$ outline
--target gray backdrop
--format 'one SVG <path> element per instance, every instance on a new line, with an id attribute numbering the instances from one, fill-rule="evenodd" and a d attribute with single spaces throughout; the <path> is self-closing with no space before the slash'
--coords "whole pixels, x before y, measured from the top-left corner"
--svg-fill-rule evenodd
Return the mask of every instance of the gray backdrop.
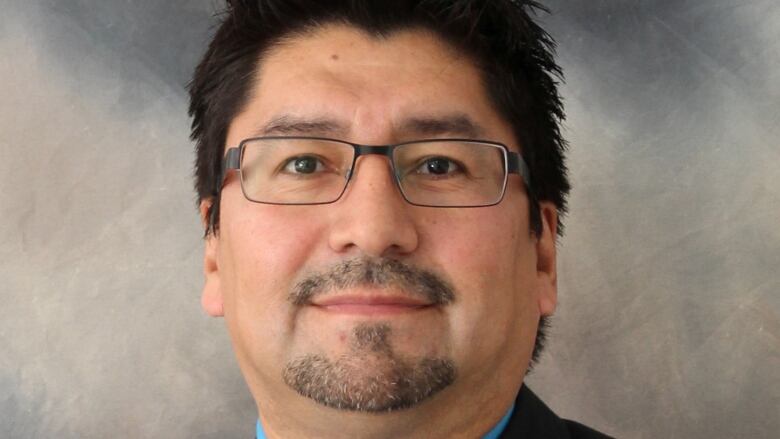
<path id="1" fill-rule="evenodd" d="M 560 44 L 560 59 L 566 71 L 567 138 L 571 141 L 570 165 L 574 187 L 566 236 L 560 246 L 560 305 L 549 349 L 529 382 L 558 413 L 626 438 L 776 438 L 780 429 L 780 155 L 780 4 L 775 0 L 556 1 L 549 3 L 556 14 L 543 19 Z M 200 309 L 202 240 L 191 185 L 192 145 L 189 140 L 184 86 L 212 31 L 217 0 L 96 1 L 0 0 L 0 419 L 0 437 L 135 438 L 251 437 L 256 414 L 253 402 L 238 371 L 222 321 L 207 318 Z"/>

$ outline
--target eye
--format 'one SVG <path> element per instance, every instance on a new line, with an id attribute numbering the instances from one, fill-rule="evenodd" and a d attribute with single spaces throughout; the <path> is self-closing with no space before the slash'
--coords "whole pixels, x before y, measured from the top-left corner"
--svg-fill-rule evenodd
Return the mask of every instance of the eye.
<path id="1" fill-rule="evenodd" d="M 321 160 L 314 156 L 300 156 L 291 158 L 284 164 L 283 169 L 284 172 L 294 174 L 312 174 L 316 172 L 320 172 L 324 170 L 324 166 Z"/>
<path id="2" fill-rule="evenodd" d="M 463 171 L 460 165 L 454 161 L 445 157 L 431 157 L 426 159 L 419 165 L 415 171 L 415 173 L 422 174 L 426 174 L 440 176 L 457 173 Z"/>

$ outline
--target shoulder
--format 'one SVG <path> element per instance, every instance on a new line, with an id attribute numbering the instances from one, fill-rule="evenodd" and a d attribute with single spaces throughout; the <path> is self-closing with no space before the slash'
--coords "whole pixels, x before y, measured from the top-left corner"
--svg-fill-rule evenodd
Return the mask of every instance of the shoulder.
<path id="1" fill-rule="evenodd" d="M 527 386 L 523 385 L 516 399 L 514 412 L 501 436 L 502 439 L 526 438 L 559 439 L 594 439 L 611 438 L 606 435 L 574 421 L 561 419 L 534 394 Z"/>

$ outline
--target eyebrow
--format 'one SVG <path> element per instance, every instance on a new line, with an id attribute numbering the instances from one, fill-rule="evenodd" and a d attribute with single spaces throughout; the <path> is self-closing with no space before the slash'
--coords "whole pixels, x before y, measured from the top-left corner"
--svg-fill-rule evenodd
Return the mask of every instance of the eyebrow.
<path id="1" fill-rule="evenodd" d="M 345 136 L 348 130 L 345 125 L 334 120 L 322 117 L 307 118 L 290 115 L 282 115 L 275 118 L 255 131 L 255 135 L 263 136 L 274 135 L 302 135 L 306 136 L 325 135 Z"/>
<path id="2" fill-rule="evenodd" d="M 400 132 L 404 134 L 412 134 L 416 136 L 427 137 L 433 137 L 445 135 L 461 137 L 472 139 L 481 138 L 484 134 L 485 130 L 470 117 L 465 114 L 450 114 L 441 116 L 427 116 L 413 117 L 403 120 L 400 126 Z"/>
<path id="3" fill-rule="evenodd" d="M 481 138 L 486 130 L 466 114 L 458 113 L 444 115 L 416 116 L 403 119 L 397 129 L 398 135 L 402 137 L 430 138 L 444 136 L 452 136 L 473 139 Z M 253 134 L 257 136 L 284 135 L 317 136 L 332 136 L 345 139 L 349 131 L 348 124 L 325 117 L 303 117 L 285 114 L 274 118 L 258 128 Z"/>

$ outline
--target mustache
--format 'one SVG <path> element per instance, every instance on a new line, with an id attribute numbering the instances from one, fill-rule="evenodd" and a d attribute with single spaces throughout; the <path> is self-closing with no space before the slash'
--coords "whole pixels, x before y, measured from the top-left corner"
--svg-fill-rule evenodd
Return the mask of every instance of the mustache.
<path id="1" fill-rule="evenodd" d="M 288 296 L 288 300 L 295 305 L 302 306 L 310 303 L 315 296 L 352 287 L 363 286 L 370 286 L 383 288 L 394 287 L 414 296 L 424 299 L 434 305 L 448 305 L 455 300 L 454 289 L 440 275 L 391 258 L 356 258 L 338 262 L 324 271 L 312 273 L 307 275 L 293 286 Z"/>

